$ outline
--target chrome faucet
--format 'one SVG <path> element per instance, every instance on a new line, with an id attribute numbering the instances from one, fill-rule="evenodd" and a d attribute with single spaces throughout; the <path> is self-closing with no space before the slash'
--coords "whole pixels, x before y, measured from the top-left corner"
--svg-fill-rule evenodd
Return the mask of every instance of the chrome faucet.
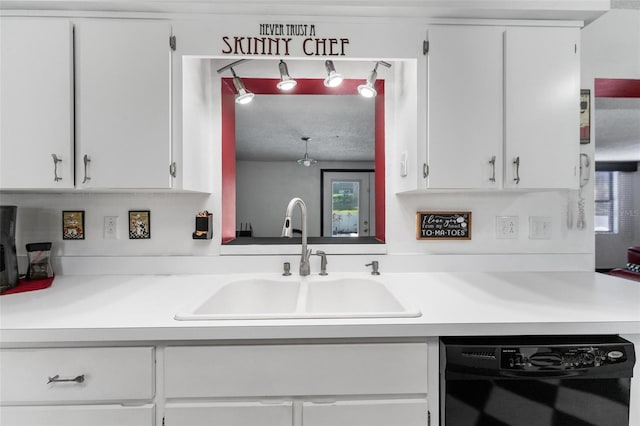
<path id="1" fill-rule="evenodd" d="M 304 201 L 300 198 L 296 197 L 296 198 L 291 199 L 287 207 L 281 236 L 287 238 L 292 238 L 293 234 L 293 231 L 291 218 L 294 207 L 298 205 L 300 209 L 302 218 L 302 245 L 299 272 L 300 276 L 306 276 L 310 275 L 310 261 L 311 249 L 307 249 L 307 210 Z"/>

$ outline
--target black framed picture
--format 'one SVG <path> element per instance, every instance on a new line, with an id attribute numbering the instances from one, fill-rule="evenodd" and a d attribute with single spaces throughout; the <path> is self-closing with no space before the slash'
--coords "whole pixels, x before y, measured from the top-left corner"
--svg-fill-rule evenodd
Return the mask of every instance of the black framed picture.
<path id="1" fill-rule="evenodd" d="M 62 211 L 62 236 L 63 240 L 81 240 L 85 239 L 85 229 L 84 216 L 85 212 L 80 210 L 76 211 Z"/>
<path id="2" fill-rule="evenodd" d="M 586 89 L 581 90 L 580 103 L 580 144 L 590 144 L 590 125 L 591 107 L 591 103 L 590 90 Z"/>
<path id="3" fill-rule="evenodd" d="M 135 210 L 133 211 L 129 211 L 129 239 L 151 239 L 150 214 L 150 210 Z"/>

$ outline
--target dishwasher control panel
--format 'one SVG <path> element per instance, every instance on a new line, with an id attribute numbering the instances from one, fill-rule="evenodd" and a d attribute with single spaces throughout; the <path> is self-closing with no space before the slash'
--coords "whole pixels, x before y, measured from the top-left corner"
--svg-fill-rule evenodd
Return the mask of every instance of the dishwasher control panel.
<path id="1" fill-rule="evenodd" d="M 566 370 L 598 367 L 625 362 L 627 358 L 626 348 L 622 346 L 582 346 L 542 347 L 529 346 L 525 347 L 500 347 L 500 367 L 504 370 L 542 371 L 549 370 Z"/>

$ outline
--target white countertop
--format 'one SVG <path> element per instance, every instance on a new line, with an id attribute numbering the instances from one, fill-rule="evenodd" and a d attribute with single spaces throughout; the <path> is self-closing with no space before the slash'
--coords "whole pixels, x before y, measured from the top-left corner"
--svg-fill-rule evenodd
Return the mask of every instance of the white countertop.
<path id="1" fill-rule="evenodd" d="M 231 280 L 255 277 L 255 274 L 57 276 L 50 289 L 0 296 L 0 345 L 7 346 L 50 343 L 150 342 L 169 341 L 280 339 L 377 338 L 458 335 L 550 334 L 640 334 L 640 283 L 606 275 L 588 272 L 474 272 L 440 273 L 388 273 L 381 276 L 398 295 L 411 301 L 421 309 L 422 316 L 414 318 L 333 319 L 242 320 L 178 321 L 173 318 L 176 313 L 203 300 Z M 362 273 L 340 273 L 329 277 L 367 277 Z M 264 278 L 277 278 L 279 274 L 260 274 Z"/>

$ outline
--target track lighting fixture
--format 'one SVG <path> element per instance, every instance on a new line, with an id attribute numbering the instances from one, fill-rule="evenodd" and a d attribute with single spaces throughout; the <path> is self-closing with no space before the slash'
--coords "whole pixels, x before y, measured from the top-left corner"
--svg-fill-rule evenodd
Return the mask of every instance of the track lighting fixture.
<path id="1" fill-rule="evenodd" d="M 280 81 L 276 84 L 277 88 L 281 90 L 286 91 L 293 89 L 297 84 L 296 80 L 292 79 L 289 74 L 287 64 L 282 60 L 280 60 L 279 65 L 280 77 Z"/>
<path id="2" fill-rule="evenodd" d="M 233 76 L 233 83 L 238 93 L 235 98 L 235 102 L 238 104 L 246 104 L 252 101 L 253 97 L 255 96 L 254 93 L 247 91 L 242 81 L 236 74 L 233 68 L 229 67 L 230 70 Z"/>
<path id="3" fill-rule="evenodd" d="M 380 64 L 388 68 L 392 65 L 383 61 L 377 61 L 373 69 L 369 75 L 367 79 L 365 84 L 359 85 L 357 89 L 360 95 L 367 98 L 371 98 L 376 96 L 377 92 L 374 87 L 377 77 L 377 69 Z"/>
<path id="4" fill-rule="evenodd" d="M 343 80 L 343 76 L 336 72 L 334 64 L 332 60 L 325 60 L 325 67 L 328 75 L 324 81 L 324 85 L 328 87 L 336 87 L 340 85 Z"/>
<path id="5" fill-rule="evenodd" d="M 240 59 L 217 70 L 218 73 L 222 73 L 228 69 L 230 70 L 233 77 L 233 83 L 236 90 L 237 94 L 235 98 L 235 102 L 239 104 L 246 104 L 252 101 L 253 97 L 255 96 L 254 93 L 247 91 L 242 81 L 236 74 L 233 67 L 241 63 L 250 60 L 248 59 Z"/>

